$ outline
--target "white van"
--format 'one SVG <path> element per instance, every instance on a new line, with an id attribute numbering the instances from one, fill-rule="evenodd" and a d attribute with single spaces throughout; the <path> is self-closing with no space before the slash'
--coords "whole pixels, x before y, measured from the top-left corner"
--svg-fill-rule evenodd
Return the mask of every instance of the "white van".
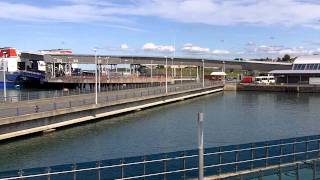
<path id="1" fill-rule="evenodd" d="M 274 76 L 257 76 L 256 78 L 255 76 L 255 80 L 254 82 L 258 84 L 273 84 L 275 83 L 275 79 Z"/>

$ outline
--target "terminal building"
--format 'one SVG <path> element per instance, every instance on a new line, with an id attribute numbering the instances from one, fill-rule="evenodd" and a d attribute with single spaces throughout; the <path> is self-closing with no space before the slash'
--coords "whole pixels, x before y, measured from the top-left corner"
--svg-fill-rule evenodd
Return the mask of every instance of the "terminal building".
<path id="1" fill-rule="evenodd" d="M 316 84 L 320 85 L 320 55 L 314 55 L 312 56 L 305 56 L 299 57 L 293 62 L 292 69 L 288 70 L 274 70 L 269 72 L 269 74 L 275 75 L 274 76 L 276 80 L 276 83 L 295 84 Z"/>

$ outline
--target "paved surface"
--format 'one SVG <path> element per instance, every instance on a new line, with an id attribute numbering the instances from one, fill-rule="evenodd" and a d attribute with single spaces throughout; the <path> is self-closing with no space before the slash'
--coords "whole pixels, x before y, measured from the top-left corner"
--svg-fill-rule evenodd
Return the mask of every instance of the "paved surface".
<path id="1" fill-rule="evenodd" d="M 23 115 L 57 110 L 58 109 L 62 109 L 82 106 L 86 105 L 95 104 L 95 94 L 91 92 L 91 94 L 66 96 L 54 98 L 47 98 L 28 101 L 24 101 L 11 103 L 4 103 L 0 104 L 0 118 L 19 116 Z M 107 102 L 113 102 L 122 100 L 132 98 L 165 94 L 165 86 L 158 87 L 144 88 L 135 89 L 131 89 L 118 91 L 104 92 L 98 94 L 98 103 Z M 194 83 L 190 84 L 186 84 L 172 85 L 168 86 L 168 92 L 176 92 L 193 89 L 202 88 L 202 84 L 197 84 Z M 205 86 L 211 86 L 214 84 L 208 84 Z"/>

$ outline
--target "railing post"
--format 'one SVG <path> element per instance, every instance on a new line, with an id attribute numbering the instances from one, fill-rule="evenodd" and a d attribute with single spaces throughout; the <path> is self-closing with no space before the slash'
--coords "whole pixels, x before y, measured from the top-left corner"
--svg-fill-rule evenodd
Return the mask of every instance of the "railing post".
<path id="1" fill-rule="evenodd" d="M 74 164 L 73 167 L 73 180 L 76 180 L 77 179 L 76 174 L 76 167 L 77 169 L 76 164 Z"/>
<path id="2" fill-rule="evenodd" d="M 312 168 L 313 170 L 313 180 L 316 180 L 317 179 L 316 175 L 317 177 L 316 172 L 316 160 L 313 160 Z"/>
<path id="3" fill-rule="evenodd" d="M 269 147 L 268 146 L 270 145 L 266 144 L 266 148 L 265 152 L 266 150 L 265 155 L 265 167 L 269 166 L 268 165 L 269 151 Z"/>
<path id="4" fill-rule="evenodd" d="M 301 179 L 299 177 L 299 163 L 296 163 L 295 173 L 296 179 L 297 180 Z"/>
<path id="5" fill-rule="evenodd" d="M 122 158 L 121 163 L 121 179 L 125 178 L 124 177 L 124 160 Z"/>
<path id="6" fill-rule="evenodd" d="M 239 151 L 236 151 L 235 154 L 235 164 L 236 162 L 235 172 L 238 172 L 238 167 L 239 163 L 238 165 L 239 157 Z M 238 148 L 239 150 L 239 147 Z"/>
<path id="7" fill-rule="evenodd" d="M 18 173 L 18 175 L 20 178 L 21 180 L 23 176 L 23 170 L 21 168 Z"/>
<path id="8" fill-rule="evenodd" d="M 51 180 L 51 176 L 50 173 L 51 169 L 52 168 L 48 167 L 47 172 L 47 179 L 50 180 Z"/>
<path id="9" fill-rule="evenodd" d="M 143 172 L 144 178 L 143 179 L 145 180 L 146 178 L 145 179 L 146 171 L 146 156 L 144 156 L 144 160 L 142 161 L 144 161 L 143 166 Z"/>
<path id="10" fill-rule="evenodd" d="M 281 167 L 279 164 L 278 171 L 278 179 L 281 180 L 282 180 L 282 176 Z"/>
<path id="11" fill-rule="evenodd" d="M 98 175 L 97 179 L 100 180 L 101 178 L 101 168 L 100 170 L 101 163 L 99 162 L 97 162 L 97 177 Z"/>
<path id="12" fill-rule="evenodd" d="M 17 107 L 16 110 L 16 116 L 19 116 L 19 107 Z"/>
<path id="13" fill-rule="evenodd" d="M 296 160 L 296 138 L 293 145 L 293 162 L 297 161 Z"/>
<path id="14" fill-rule="evenodd" d="M 186 170 L 185 172 L 186 166 L 186 156 L 185 158 L 186 154 L 184 150 L 183 155 L 183 171 L 184 169 L 183 174 L 183 179 L 186 179 Z"/>
<path id="15" fill-rule="evenodd" d="M 252 171 L 253 167 L 254 153 L 254 149 L 255 147 L 253 142 L 251 145 L 251 161 L 250 165 L 252 167 L 250 167 Z"/>
<path id="16" fill-rule="evenodd" d="M 203 135 L 203 121 L 204 121 L 203 117 L 203 113 L 198 112 L 198 141 L 199 157 L 199 167 L 198 165 L 199 174 L 198 178 L 199 180 L 203 180 L 204 176 L 204 153 Z"/>
<path id="17" fill-rule="evenodd" d="M 167 169 L 167 159 L 166 161 L 167 155 L 164 156 L 165 160 L 163 161 L 164 167 L 164 180 L 167 180 L 167 173 L 166 175 Z"/>
<path id="18" fill-rule="evenodd" d="M 218 171 L 218 175 L 220 176 L 222 171 L 221 165 L 222 163 L 222 149 L 223 148 L 219 147 L 219 166 L 217 167 L 219 167 Z"/>

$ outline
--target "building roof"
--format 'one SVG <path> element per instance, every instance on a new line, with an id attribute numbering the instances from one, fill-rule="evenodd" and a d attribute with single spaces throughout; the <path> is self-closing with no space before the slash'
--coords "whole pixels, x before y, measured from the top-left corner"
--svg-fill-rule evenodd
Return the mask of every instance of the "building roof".
<path id="1" fill-rule="evenodd" d="M 224 72 L 213 72 L 209 75 L 214 76 L 226 76 L 226 73 Z"/>
<path id="2" fill-rule="evenodd" d="M 271 74 L 320 74 L 320 70 L 274 70 L 272 71 L 268 72 Z"/>
<path id="3" fill-rule="evenodd" d="M 303 56 L 299 57 L 295 60 L 293 64 L 320 64 L 320 55 L 313 55 L 311 56 Z"/>

